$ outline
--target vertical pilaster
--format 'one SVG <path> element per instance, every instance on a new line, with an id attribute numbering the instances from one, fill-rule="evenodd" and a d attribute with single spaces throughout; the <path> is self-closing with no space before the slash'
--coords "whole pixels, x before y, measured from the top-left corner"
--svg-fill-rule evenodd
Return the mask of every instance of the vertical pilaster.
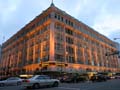
<path id="1" fill-rule="evenodd" d="M 77 48 L 78 47 L 74 46 L 75 56 L 75 63 L 77 63 Z"/>
<path id="2" fill-rule="evenodd" d="M 82 60 L 83 58 L 83 63 L 86 64 L 85 57 L 85 51 L 83 47 L 82 49 L 82 58 L 83 56 Z"/>
<path id="3" fill-rule="evenodd" d="M 49 53 L 50 57 L 50 61 L 55 61 L 55 57 L 54 59 L 55 55 L 55 50 L 54 49 L 55 45 L 54 47 L 55 43 L 54 32 L 54 22 L 52 21 L 50 25 L 50 55 Z"/>

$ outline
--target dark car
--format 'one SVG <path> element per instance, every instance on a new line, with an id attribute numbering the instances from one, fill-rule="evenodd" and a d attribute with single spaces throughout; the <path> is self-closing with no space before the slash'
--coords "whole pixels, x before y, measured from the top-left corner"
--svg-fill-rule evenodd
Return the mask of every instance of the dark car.
<path id="1" fill-rule="evenodd" d="M 76 76 L 72 75 L 74 76 L 71 75 L 70 76 L 62 77 L 60 81 L 62 82 L 69 83 L 74 83 L 83 82 L 87 80 L 86 77 L 82 76 Z"/>
<path id="2" fill-rule="evenodd" d="M 60 81 L 66 83 L 72 83 L 76 82 L 77 78 L 76 76 L 70 75 L 68 76 L 64 76 L 60 78 Z"/>
<path id="3" fill-rule="evenodd" d="M 98 82 L 107 81 L 107 80 L 106 76 L 102 75 L 95 75 L 91 77 L 91 81 L 94 82 Z"/>

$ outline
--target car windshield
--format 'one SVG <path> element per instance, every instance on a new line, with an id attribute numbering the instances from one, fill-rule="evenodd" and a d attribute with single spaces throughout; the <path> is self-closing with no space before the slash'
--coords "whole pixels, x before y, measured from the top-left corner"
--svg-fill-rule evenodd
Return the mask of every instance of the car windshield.
<path id="1" fill-rule="evenodd" d="M 30 78 L 31 79 L 50 79 L 50 77 L 46 75 L 36 75 Z"/>
<path id="2" fill-rule="evenodd" d="M 11 77 L 11 78 L 6 79 L 8 80 L 19 80 L 19 78 L 15 77 Z"/>

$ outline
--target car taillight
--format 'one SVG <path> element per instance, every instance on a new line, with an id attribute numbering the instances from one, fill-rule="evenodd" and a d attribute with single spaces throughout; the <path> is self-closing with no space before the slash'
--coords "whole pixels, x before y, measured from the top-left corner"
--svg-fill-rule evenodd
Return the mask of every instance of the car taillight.
<path id="1" fill-rule="evenodd" d="M 24 80 L 21 82 L 28 82 L 29 84 L 30 80 Z"/>

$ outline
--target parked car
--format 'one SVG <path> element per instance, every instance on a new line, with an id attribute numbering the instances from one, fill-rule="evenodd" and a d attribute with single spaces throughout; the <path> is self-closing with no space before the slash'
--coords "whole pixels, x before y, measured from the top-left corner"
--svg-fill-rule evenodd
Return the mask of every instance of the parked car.
<path id="1" fill-rule="evenodd" d="M 94 82 L 98 82 L 107 81 L 107 77 L 103 75 L 95 75 L 91 77 L 91 81 Z"/>
<path id="2" fill-rule="evenodd" d="M 5 80 L 0 81 L 0 86 L 11 85 L 21 85 L 22 83 L 22 79 L 18 77 L 11 77 Z"/>
<path id="3" fill-rule="evenodd" d="M 57 87 L 58 86 L 60 81 L 57 79 L 51 79 L 49 76 L 45 75 L 36 75 L 31 78 L 29 79 L 24 79 L 23 82 L 23 86 L 27 88 L 35 88 L 36 89 L 41 87 L 42 86 L 50 86 Z"/>
<path id="4" fill-rule="evenodd" d="M 120 76 L 118 74 L 117 76 L 116 74 L 115 79 L 120 79 Z"/>
<path id="5" fill-rule="evenodd" d="M 78 76 L 70 76 L 62 77 L 60 81 L 62 82 L 71 83 L 75 83 L 87 81 L 87 77 L 86 76 L 82 76 L 76 75 Z"/>

